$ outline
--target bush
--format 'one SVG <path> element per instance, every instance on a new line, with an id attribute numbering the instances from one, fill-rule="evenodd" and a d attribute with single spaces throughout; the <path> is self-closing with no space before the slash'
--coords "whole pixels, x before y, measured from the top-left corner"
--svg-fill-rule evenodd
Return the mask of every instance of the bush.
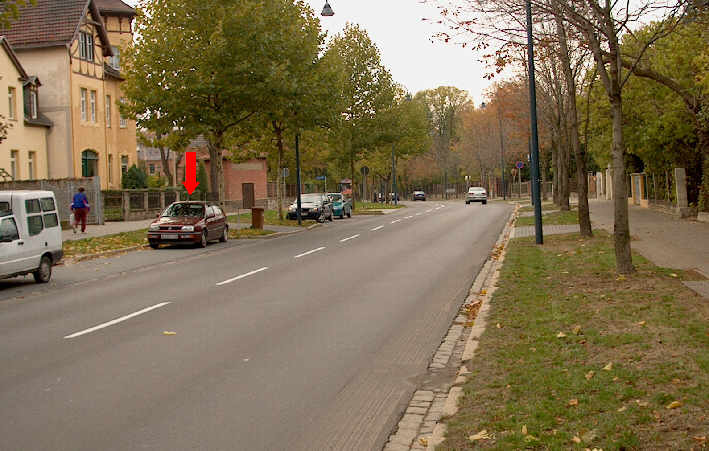
<path id="1" fill-rule="evenodd" d="M 168 182 L 166 177 L 158 175 L 154 175 L 156 176 L 149 176 L 147 179 L 147 184 L 149 188 L 161 188 L 167 186 Z"/>
<path id="2" fill-rule="evenodd" d="M 122 178 L 122 185 L 123 189 L 144 189 L 148 187 L 147 179 L 148 179 L 147 173 L 143 170 L 139 168 L 134 164 L 125 173 Z"/>
<path id="3" fill-rule="evenodd" d="M 199 183 L 197 190 L 205 193 L 209 191 L 209 181 L 205 165 L 200 160 L 198 167 L 197 180 Z"/>

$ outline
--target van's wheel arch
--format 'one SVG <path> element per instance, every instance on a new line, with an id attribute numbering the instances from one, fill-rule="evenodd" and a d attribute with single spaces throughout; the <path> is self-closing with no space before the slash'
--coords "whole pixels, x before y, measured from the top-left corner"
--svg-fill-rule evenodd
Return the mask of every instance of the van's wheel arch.
<path id="1" fill-rule="evenodd" d="M 33 272 L 33 277 L 37 283 L 47 283 L 50 281 L 52 273 L 52 266 L 53 262 L 52 259 L 51 254 L 44 254 L 41 258 L 39 268 Z"/>

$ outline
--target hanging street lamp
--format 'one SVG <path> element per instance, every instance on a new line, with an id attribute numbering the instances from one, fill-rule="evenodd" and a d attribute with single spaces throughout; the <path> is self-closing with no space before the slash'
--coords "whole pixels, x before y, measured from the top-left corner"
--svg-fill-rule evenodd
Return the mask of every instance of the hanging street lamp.
<path id="1" fill-rule="evenodd" d="M 334 16 L 335 13 L 334 12 L 328 1 L 326 0 L 326 1 L 321 14 L 322 16 L 329 17 Z"/>

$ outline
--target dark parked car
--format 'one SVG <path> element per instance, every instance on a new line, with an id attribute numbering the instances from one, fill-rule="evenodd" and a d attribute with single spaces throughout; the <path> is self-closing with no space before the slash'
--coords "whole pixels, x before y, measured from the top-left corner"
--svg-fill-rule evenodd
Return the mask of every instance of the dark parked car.
<path id="1" fill-rule="evenodd" d="M 314 219 L 320 222 L 324 222 L 326 219 L 332 222 L 334 217 L 331 199 L 326 194 L 316 193 L 304 194 L 301 197 L 301 218 L 308 219 Z M 288 219 L 297 219 L 297 199 L 289 206 L 287 215 Z"/>
<path id="2" fill-rule="evenodd" d="M 209 241 L 216 240 L 226 242 L 228 238 L 228 226 L 226 217 L 220 207 L 203 202 L 174 202 L 150 225 L 148 232 L 148 240 L 151 247 L 156 248 L 165 243 L 175 244 L 180 243 L 195 244 L 205 248 Z"/>
<path id="3" fill-rule="evenodd" d="M 413 200 L 415 201 L 419 200 L 424 201 L 426 200 L 425 192 L 421 190 L 418 190 L 413 192 Z"/>

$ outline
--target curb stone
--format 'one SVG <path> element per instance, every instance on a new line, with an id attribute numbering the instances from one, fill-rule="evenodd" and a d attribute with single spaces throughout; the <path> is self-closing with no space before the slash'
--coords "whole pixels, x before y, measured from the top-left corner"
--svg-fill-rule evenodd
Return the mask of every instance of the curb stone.
<path id="1" fill-rule="evenodd" d="M 440 421 L 457 413 L 459 399 L 463 394 L 463 385 L 471 373 L 464 364 L 474 356 L 480 336 L 485 329 L 490 300 L 499 276 L 499 268 L 504 258 L 507 245 L 511 237 L 519 206 L 511 214 L 490 255 L 477 275 L 461 308 L 429 365 L 429 375 L 450 376 L 451 382 L 443 383 L 439 380 L 436 387 L 423 387 L 415 392 L 395 430 L 390 436 L 384 447 L 384 451 L 432 451 L 445 439 L 446 425 Z M 478 309 L 474 319 L 470 319 Z"/>

